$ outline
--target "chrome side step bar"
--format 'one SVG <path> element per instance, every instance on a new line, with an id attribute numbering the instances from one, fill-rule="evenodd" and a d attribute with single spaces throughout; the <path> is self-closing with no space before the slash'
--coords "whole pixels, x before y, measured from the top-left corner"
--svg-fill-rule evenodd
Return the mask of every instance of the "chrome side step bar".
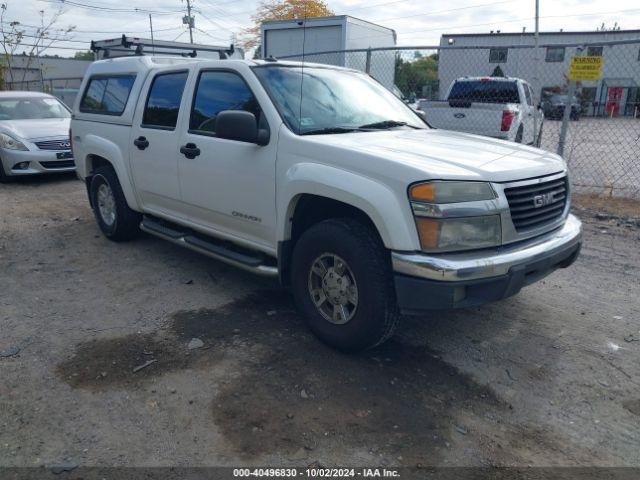
<path id="1" fill-rule="evenodd" d="M 278 270 L 276 266 L 265 265 L 262 257 L 258 254 L 255 256 L 248 254 L 235 251 L 213 241 L 208 241 L 196 236 L 189 232 L 185 232 L 175 229 L 160 222 L 151 217 L 144 216 L 143 220 L 140 225 L 140 229 L 145 232 L 215 259 L 262 276 L 273 277 L 278 277 Z"/>

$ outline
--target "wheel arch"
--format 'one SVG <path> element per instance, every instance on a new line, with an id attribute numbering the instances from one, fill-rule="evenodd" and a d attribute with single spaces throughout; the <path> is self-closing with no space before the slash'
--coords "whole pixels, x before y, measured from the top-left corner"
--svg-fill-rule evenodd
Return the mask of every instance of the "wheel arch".
<path id="1" fill-rule="evenodd" d="M 90 147 L 83 160 L 82 170 L 85 176 L 85 181 L 88 189 L 95 170 L 101 167 L 110 166 L 114 169 L 127 203 L 131 209 L 140 211 L 139 203 L 134 190 L 130 175 L 130 171 L 125 159 L 117 145 L 100 137 L 91 135 L 86 137 L 86 143 Z"/>
<path id="2" fill-rule="evenodd" d="M 356 218 L 369 225 L 377 232 L 382 243 L 387 249 L 404 250 L 413 250 L 420 248 L 414 222 L 407 199 L 399 199 L 388 187 L 369 178 L 324 165 L 312 164 L 296 165 L 295 170 L 288 172 L 286 186 L 278 201 L 278 212 L 283 212 L 278 219 L 278 258 L 281 281 L 286 282 L 288 278 L 289 264 L 295 243 L 309 227 L 329 218 Z"/>

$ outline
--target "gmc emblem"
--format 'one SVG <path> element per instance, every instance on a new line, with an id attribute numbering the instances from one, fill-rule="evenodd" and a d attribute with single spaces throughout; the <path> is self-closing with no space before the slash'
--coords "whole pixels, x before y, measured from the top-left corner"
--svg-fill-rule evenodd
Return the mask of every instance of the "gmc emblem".
<path id="1" fill-rule="evenodd" d="M 534 196 L 533 200 L 534 206 L 535 208 L 539 208 L 550 204 L 553 203 L 554 197 L 554 193 L 552 192 Z"/>

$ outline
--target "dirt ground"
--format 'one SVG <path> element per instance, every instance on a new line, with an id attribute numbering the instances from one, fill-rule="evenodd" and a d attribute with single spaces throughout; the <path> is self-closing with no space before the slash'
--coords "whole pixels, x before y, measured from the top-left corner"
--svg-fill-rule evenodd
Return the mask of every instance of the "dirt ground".
<path id="1" fill-rule="evenodd" d="M 557 272 L 506 301 L 482 307 L 404 319 L 395 338 L 379 349 L 358 355 L 342 355 L 322 345 L 307 331 L 288 294 L 274 284 L 149 236 L 124 244 L 112 243 L 100 235 L 89 208 L 83 184 L 71 177 L 27 180 L 0 187 L 0 466 L 40 466 L 64 462 L 84 466 L 107 466 L 320 465 L 591 466 L 640 466 L 640 224 L 638 218 L 599 214 L 587 199 L 577 209 L 585 224 L 585 241 L 581 257 L 571 268 Z"/>

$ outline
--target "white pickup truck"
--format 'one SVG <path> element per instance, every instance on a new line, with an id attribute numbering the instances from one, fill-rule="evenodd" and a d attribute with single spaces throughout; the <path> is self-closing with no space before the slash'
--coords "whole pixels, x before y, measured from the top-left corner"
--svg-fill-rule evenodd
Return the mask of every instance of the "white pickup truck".
<path id="1" fill-rule="evenodd" d="M 132 239 L 140 230 L 264 276 L 273 276 L 292 289 L 295 301 L 314 333 L 330 345 L 346 351 L 373 347 L 390 337 L 402 313 L 416 314 L 435 309 L 473 306 L 508 297 L 557 268 L 569 266 L 580 253 L 582 223 L 570 213 L 570 186 L 565 162 L 556 154 L 513 143 L 429 128 L 419 116 L 378 83 L 360 72 L 331 66 L 270 61 L 214 60 L 142 56 L 95 61 L 88 69 L 74 108 L 70 131 L 79 177 L 86 182 L 90 202 L 102 233 L 114 241 Z"/>
<path id="2" fill-rule="evenodd" d="M 544 116 L 542 110 L 538 105 L 534 105 L 532 89 L 528 83 L 522 79 L 505 77 L 462 77 L 454 81 L 449 88 L 444 101 L 428 101 L 424 100 L 419 103 L 418 109 L 423 112 L 429 125 L 435 128 L 464 132 L 533 145 L 540 147 Z"/>

